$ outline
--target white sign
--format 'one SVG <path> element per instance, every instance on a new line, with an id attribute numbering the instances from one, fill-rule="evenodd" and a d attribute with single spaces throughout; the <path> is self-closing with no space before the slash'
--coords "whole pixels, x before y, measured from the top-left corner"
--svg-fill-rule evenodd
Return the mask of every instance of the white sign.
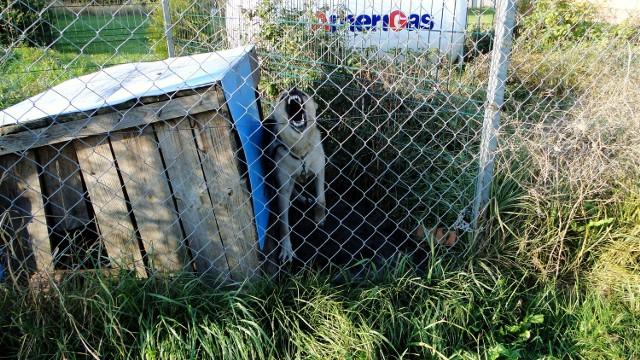
<path id="1" fill-rule="evenodd" d="M 319 24 L 311 26 L 314 31 L 326 31 L 346 36 L 346 44 L 352 48 L 371 49 L 383 52 L 394 50 L 412 50 L 439 49 L 454 61 L 462 61 L 463 49 L 467 20 L 467 0 L 428 1 L 406 0 L 385 1 L 367 0 L 317 0 L 315 15 Z"/>
<path id="2" fill-rule="evenodd" d="M 463 57 L 463 49 L 467 20 L 467 0 L 311 0 L 309 7 L 303 7 L 310 2 L 301 0 L 283 1 L 286 8 L 304 11 L 310 9 L 316 18 L 308 31 L 326 31 L 339 36 L 345 36 L 345 45 L 352 48 L 372 50 L 376 53 L 382 53 L 394 51 L 438 49 L 453 61 L 461 61 Z M 235 44 L 250 42 L 259 30 L 261 20 L 245 18 L 244 14 L 258 6 L 259 0 L 228 0 L 226 12 L 229 41 Z"/>

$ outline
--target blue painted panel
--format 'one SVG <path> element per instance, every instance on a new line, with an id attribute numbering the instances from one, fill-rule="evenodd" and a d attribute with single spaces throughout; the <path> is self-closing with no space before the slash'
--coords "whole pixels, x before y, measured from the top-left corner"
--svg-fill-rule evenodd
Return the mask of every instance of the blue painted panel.
<path id="1" fill-rule="evenodd" d="M 227 72 L 221 81 L 230 112 L 239 135 L 247 162 L 256 224 L 260 248 L 263 249 L 269 217 L 268 200 L 265 187 L 265 175 L 261 160 L 262 152 L 261 145 L 263 134 L 258 107 L 258 100 L 256 96 L 256 86 L 251 75 L 253 70 L 248 57 L 244 58 L 236 63 L 234 67 Z"/>

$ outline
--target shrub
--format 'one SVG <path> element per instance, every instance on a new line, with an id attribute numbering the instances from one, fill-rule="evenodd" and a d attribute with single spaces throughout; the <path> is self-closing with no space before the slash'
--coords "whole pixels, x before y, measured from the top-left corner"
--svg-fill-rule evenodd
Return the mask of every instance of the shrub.
<path id="1" fill-rule="evenodd" d="M 0 5 L 0 45 L 8 46 L 16 44 L 26 44 L 31 46 L 38 45 L 46 45 L 50 43 L 53 38 L 51 23 L 47 15 L 47 4 L 46 0 L 5 0 Z"/>
<path id="2" fill-rule="evenodd" d="M 522 4 L 520 10 L 526 9 L 524 19 L 523 18 L 525 28 L 533 38 L 542 43 L 571 42 L 579 41 L 589 36 L 590 32 L 594 29 L 593 23 L 593 19 L 595 15 L 595 8 L 590 4 L 585 1 L 579 0 L 539 0 L 532 5 Z"/>

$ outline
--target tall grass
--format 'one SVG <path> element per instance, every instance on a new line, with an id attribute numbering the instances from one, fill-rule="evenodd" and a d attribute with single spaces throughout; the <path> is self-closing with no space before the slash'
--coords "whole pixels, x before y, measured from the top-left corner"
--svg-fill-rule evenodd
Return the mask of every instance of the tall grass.
<path id="1" fill-rule="evenodd" d="M 117 280 L 94 274 L 75 274 L 47 293 L 29 293 L 2 286 L 0 296 L 3 356 L 10 358 L 105 358 L 184 359 L 207 358 L 243 359 L 292 359 L 461 358 L 547 358 L 584 357 L 627 358 L 638 354 L 638 330 L 634 328 L 640 314 L 623 300 L 608 299 L 593 291 L 563 290 L 555 284 L 536 282 L 535 275 L 496 266 L 496 258 L 486 258 L 466 263 L 438 253 L 438 259 L 431 263 L 427 276 L 418 276 L 408 261 L 400 261 L 393 270 L 382 274 L 373 270 L 367 276 L 354 278 L 345 273 L 307 273 L 279 281 L 268 280 L 213 289 L 189 276 L 140 280 L 124 272 Z"/>

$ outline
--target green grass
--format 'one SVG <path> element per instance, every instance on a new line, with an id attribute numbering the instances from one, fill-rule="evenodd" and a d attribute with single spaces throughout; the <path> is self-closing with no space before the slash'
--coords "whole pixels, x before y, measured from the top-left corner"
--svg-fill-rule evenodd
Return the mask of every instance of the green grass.
<path id="1" fill-rule="evenodd" d="M 54 16 L 55 27 L 59 32 L 59 37 L 52 47 L 56 50 L 62 52 L 82 53 L 87 55 L 102 54 L 113 54 L 117 53 L 126 54 L 132 58 L 138 57 L 143 58 L 149 53 L 149 48 L 146 33 L 149 23 L 149 19 L 145 15 L 93 16 L 79 16 L 64 13 Z"/>
<path id="2" fill-rule="evenodd" d="M 62 13 L 53 17 L 54 25 L 61 33 L 50 49 L 17 47 L 6 51 L 0 62 L 0 108 L 5 108 L 46 90 L 64 81 L 99 70 L 107 66 L 138 61 L 151 61 L 159 59 L 149 49 L 150 44 L 146 39 L 148 23 L 139 15 L 105 16 L 78 16 Z"/>
<path id="3" fill-rule="evenodd" d="M 495 8 L 471 8 L 468 10 L 467 23 L 467 27 L 468 31 L 480 31 L 484 32 L 492 30 L 495 19 Z"/>
<path id="4" fill-rule="evenodd" d="M 242 359 L 333 359 L 420 358 L 492 359 L 587 358 L 633 358 L 638 355 L 640 330 L 637 326 L 640 314 L 623 299 L 602 296 L 590 290 L 565 289 L 553 283 L 538 283 L 532 274 L 520 272 L 514 263 L 512 271 L 497 267 L 504 259 L 480 258 L 467 262 L 438 253 L 438 260 L 430 265 L 430 276 L 418 276 L 407 261 L 395 265 L 395 270 L 383 275 L 372 271 L 366 278 L 333 277 L 329 274 L 308 273 L 277 282 L 267 280 L 250 284 L 213 289 L 191 278 L 139 280 L 125 274 L 117 280 L 94 275 L 75 275 L 51 292 L 30 294 L 4 287 L 0 289 L 1 328 L 0 343 L 7 358 L 101 358 L 186 359 L 209 358 Z"/>

